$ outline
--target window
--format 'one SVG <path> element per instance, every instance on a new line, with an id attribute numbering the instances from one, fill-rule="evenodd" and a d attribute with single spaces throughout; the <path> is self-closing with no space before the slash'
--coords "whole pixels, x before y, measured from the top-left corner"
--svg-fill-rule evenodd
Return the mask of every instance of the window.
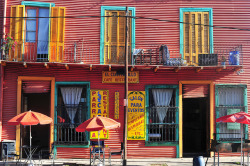
<path id="1" fill-rule="evenodd" d="M 57 83 L 57 103 L 56 110 L 55 133 L 55 140 L 56 144 L 63 145 L 68 144 L 83 145 L 87 145 L 88 143 L 88 136 L 87 132 L 77 132 L 76 133 L 75 128 L 88 119 L 88 112 L 89 108 L 88 103 L 89 85 L 87 84 L 70 84 L 72 85 L 60 83 L 62 84 Z"/>
<path id="2" fill-rule="evenodd" d="M 246 112 L 247 110 L 247 103 L 246 86 L 242 85 L 234 85 L 236 86 L 230 85 L 216 85 L 216 118 L 242 111 Z M 234 123 L 217 123 L 216 126 L 216 139 L 220 141 L 240 141 L 241 136 L 240 133 L 240 124 Z M 246 131 L 247 130 L 246 125 L 244 125 L 244 130 Z"/>
<path id="3" fill-rule="evenodd" d="M 155 86 L 149 86 L 145 89 L 148 94 L 147 105 L 147 112 L 148 116 L 147 123 L 147 138 L 146 143 L 149 144 L 177 144 L 178 142 L 178 105 L 178 93 L 177 86 L 163 86 L 159 87 Z"/>
<path id="4" fill-rule="evenodd" d="M 61 7 L 55 7 L 55 4 L 51 3 L 34 2 L 24 1 L 23 0 L 22 5 L 11 6 L 11 17 L 27 17 L 26 19 L 22 18 L 10 18 L 10 35 L 14 38 L 17 43 L 15 50 L 10 53 L 9 60 L 15 60 L 19 61 L 26 60 L 40 61 L 61 62 L 63 59 L 64 32 L 65 22 L 64 15 L 65 17 L 65 8 Z M 61 18 L 49 18 L 50 17 L 59 17 Z M 42 16 L 44 18 L 38 18 Z"/>
<path id="5" fill-rule="evenodd" d="M 180 11 L 180 22 L 185 22 L 182 24 L 180 24 L 180 51 L 182 54 L 184 59 L 187 60 L 188 65 L 198 65 L 198 54 L 208 54 L 213 52 L 213 37 L 212 39 L 213 33 L 212 35 L 213 30 L 211 26 L 213 25 L 212 18 L 212 9 L 208 8 L 204 8 L 198 9 L 194 8 L 188 9 L 190 8 L 181 8 Z M 203 26 L 205 25 L 211 25 L 209 26 Z M 194 25 L 197 24 L 199 25 Z"/>
<path id="6" fill-rule="evenodd" d="M 101 16 L 106 16 L 101 18 L 101 35 L 100 56 L 101 54 L 100 60 L 102 64 L 124 64 L 125 50 L 125 44 L 126 22 L 126 17 L 125 19 L 126 13 L 126 8 L 124 7 L 109 7 L 103 6 L 101 10 Z M 128 38 L 129 44 L 128 42 L 129 51 L 128 56 L 129 54 L 129 63 L 131 63 L 131 56 L 132 50 L 134 47 L 134 40 L 135 22 L 133 18 L 129 18 L 129 24 L 128 28 L 129 34 Z M 129 15 L 131 16 L 135 16 L 135 8 L 129 8 Z"/>

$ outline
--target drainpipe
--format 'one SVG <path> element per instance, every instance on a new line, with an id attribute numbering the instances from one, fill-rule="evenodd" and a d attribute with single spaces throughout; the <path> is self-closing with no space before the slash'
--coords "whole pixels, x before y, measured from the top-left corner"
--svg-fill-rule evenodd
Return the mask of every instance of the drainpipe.
<path id="1" fill-rule="evenodd" d="M 3 38 L 5 37 L 6 29 L 5 24 L 6 26 L 6 18 L 7 4 L 7 0 L 4 0 L 4 9 L 3 13 L 4 11 L 3 15 L 4 19 L 3 17 L 3 26 L 2 33 L 3 31 L 2 35 L 2 39 Z"/>

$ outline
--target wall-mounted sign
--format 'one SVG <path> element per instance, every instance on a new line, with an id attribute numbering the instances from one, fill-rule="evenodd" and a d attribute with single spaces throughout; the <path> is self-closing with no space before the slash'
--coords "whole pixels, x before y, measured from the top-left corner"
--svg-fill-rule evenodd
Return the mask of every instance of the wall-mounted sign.
<path id="1" fill-rule="evenodd" d="M 240 130 L 240 123 L 227 123 L 227 129 L 234 130 Z M 233 114 L 241 111 L 241 109 L 227 109 L 227 115 Z"/>
<path id="2" fill-rule="evenodd" d="M 91 101 L 90 106 L 90 116 L 91 118 L 97 116 L 109 117 L 109 91 L 107 90 L 90 90 L 90 97 Z M 108 139 L 108 131 L 104 130 L 103 129 L 100 133 L 100 139 Z M 95 132 L 90 132 L 90 139 L 98 139 L 98 133 L 97 131 Z"/>
<path id="3" fill-rule="evenodd" d="M 127 139 L 130 140 L 145 140 L 145 128 L 146 130 L 145 123 L 145 91 L 129 91 L 128 94 L 128 125 L 127 129 L 128 133 Z"/>
<path id="4" fill-rule="evenodd" d="M 115 106 L 114 119 L 119 119 L 119 92 L 115 92 Z"/>
<path id="5" fill-rule="evenodd" d="M 122 74 L 117 74 L 117 72 L 115 71 L 103 71 L 102 74 L 102 83 L 124 83 L 125 81 L 125 76 Z M 139 83 L 139 71 L 129 71 L 128 76 L 128 82 L 131 83 Z"/>

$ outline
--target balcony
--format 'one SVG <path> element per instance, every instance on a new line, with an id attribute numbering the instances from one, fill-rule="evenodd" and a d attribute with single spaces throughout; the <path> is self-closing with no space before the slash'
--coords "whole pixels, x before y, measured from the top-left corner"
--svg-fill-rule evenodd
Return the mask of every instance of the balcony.
<path id="1" fill-rule="evenodd" d="M 8 62 L 19 62 L 36 63 L 40 62 L 47 63 L 66 63 L 68 64 L 73 63 L 97 65 L 101 64 L 112 65 L 124 65 L 124 46 L 112 46 L 109 53 L 104 53 L 104 57 L 100 59 L 100 48 L 99 43 L 83 42 L 84 41 L 74 42 L 67 42 L 61 43 L 44 41 L 40 41 L 32 43 L 29 43 L 21 41 L 17 41 L 17 43 L 12 49 L 10 46 L 9 50 L 3 49 L 7 45 L 1 39 L 0 60 Z M 153 66 L 169 68 L 184 67 L 182 68 L 191 67 L 223 67 L 227 66 L 236 67 L 242 67 L 243 63 L 243 50 L 242 45 L 214 45 L 214 47 L 209 49 L 211 53 L 194 53 L 201 51 L 197 48 L 203 48 L 199 46 L 194 47 L 190 53 L 186 50 L 183 51 L 186 53 L 180 53 L 180 49 L 179 46 L 169 45 L 157 45 L 143 44 L 141 45 L 136 45 L 134 50 L 129 53 L 129 62 L 131 66 Z"/>

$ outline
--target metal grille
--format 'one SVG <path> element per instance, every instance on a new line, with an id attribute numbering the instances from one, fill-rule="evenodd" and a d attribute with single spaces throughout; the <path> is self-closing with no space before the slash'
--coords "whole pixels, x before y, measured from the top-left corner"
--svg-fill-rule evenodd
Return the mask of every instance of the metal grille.
<path id="1" fill-rule="evenodd" d="M 154 99 L 153 101 L 152 88 L 149 92 L 149 107 L 147 108 L 148 112 L 148 122 L 147 126 L 148 132 L 148 143 L 165 143 L 170 142 L 175 143 L 179 140 L 178 139 L 176 135 L 177 133 L 178 125 L 176 121 L 177 111 L 178 111 L 178 107 L 176 107 L 176 100 L 175 89 L 174 89 L 171 100 L 169 106 L 164 106 L 158 107 L 160 106 L 155 106 Z M 157 112 L 158 109 L 164 110 L 167 112 L 163 122 L 160 122 L 160 119 Z"/>
<path id="2" fill-rule="evenodd" d="M 87 134 L 84 132 L 76 132 L 75 129 L 78 126 L 87 119 L 87 114 L 88 108 L 86 104 L 85 103 L 81 103 L 78 105 L 61 105 L 57 107 L 57 123 L 55 124 L 56 132 L 57 130 L 56 137 L 56 144 L 88 144 Z M 70 123 L 70 119 L 68 115 L 69 110 L 70 111 L 74 111 L 72 110 L 77 109 L 76 114 L 74 120 L 74 124 Z"/>
<path id="3" fill-rule="evenodd" d="M 217 118 L 220 117 L 231 114 L 233 113 L 230 111 L 239 112 L 241 111 L 246 112 L 246 107 L 244 104 L 244 88 L 242 87 L 235 87 L 221 86 L 223 87 L 219 87 L 217 92 L 218 98 L 216 110 L 217 116 Z M 231 127 L 228 126 L 228 123 L 217 123 L 218 129 L 219 127 L 219 131 L 216 135 L 217 140 L 224 141 L 240 141 L 241 137 L 240 130 L 240 126 L 236 127 L 235 129 Z M 244 132 L 246 128 L 246 125 L 243 126 Z M 239 124 L 233 124 L 236 125 L 241 125 Z M 244 136 L 245 138 L 245 133 Z"/>
<path id="4" fill-rule="evenodd" d="M 165 118 L 163 123 L 159 123 L 158 116 L 156 111 L 156 107 L 150 107 L 148 108 L 149 112 L 149 124 L 147 124 L 148 132 L 148 142 L 177 142 L 176 133 L 176 131 L 178 124 L 176 124 L 176 112 L 177 108 L 175 107 L 161 107 L 161 109 L 167 109 L 167 114 Z"/>

